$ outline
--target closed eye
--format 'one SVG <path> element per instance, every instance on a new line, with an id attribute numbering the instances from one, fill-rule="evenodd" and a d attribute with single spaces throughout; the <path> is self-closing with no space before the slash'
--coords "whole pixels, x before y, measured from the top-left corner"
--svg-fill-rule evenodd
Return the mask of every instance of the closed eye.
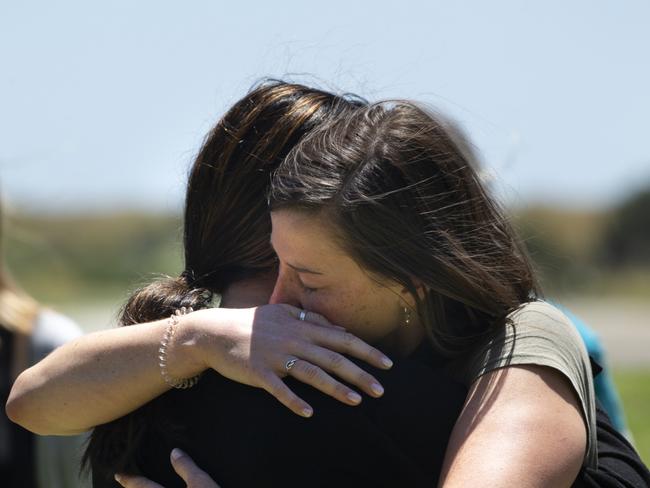
<path id="1" fill-rule="evenodd" d="M 317 288 L 312 288 L 305 285 L 302 282 L 300 283 L 303 290 L 307 293 L 312 293 L 318 290 Z"/>

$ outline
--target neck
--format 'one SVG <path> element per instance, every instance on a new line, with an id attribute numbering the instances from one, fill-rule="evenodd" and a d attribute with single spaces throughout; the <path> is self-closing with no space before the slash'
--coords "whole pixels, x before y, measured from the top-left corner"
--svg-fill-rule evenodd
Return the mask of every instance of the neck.
<path id="1" fill-rule="evenodd" d="M 374 345 L 384 353 L 398 357 L 405 357 L 413 353 L 425 338 L 426 335 L 423 327 L 418 321 L 414 321 L 407 325 L 403 325 Z"/>
<path id="2" fill-rule="evenodd" d="M 228 286 L 222 295 L 221 306 L 225 308 L 249 308 L 264 305 L 268 303 L 275 281 L 275 274 L 270 275 L 265 275 L 236 282 Z"/>

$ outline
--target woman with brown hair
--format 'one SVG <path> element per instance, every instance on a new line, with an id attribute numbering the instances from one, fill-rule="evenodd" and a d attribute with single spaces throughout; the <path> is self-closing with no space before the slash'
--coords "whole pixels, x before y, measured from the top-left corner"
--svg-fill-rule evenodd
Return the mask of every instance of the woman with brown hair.
<path id="1" fill-rule="evenodd" d="M 69 319 L 49 309 L 42 307 L 32 298 L 16 286 L 10 276 L 4 261 L 2 250 L 2 232 L 0 232 L 0 399 L 6 404 L 13 382 L 20 373 L 42 359 L 58 346 L 81 335 L 81 330 Z M 79 437 L 45 437 L 37 436 L 9 420 L 3 411 L 0 415 L 0 479 L 3 487 L 14 488 L 51 487 L 56 488 L 72 488 L 84 483 L 78 476 L 78 467 L 83 439 Z M 0 208 L 0 231 L 4 224 Z"/>
<path id="2" fill-rule="evenodd" d="M 399 358 L 425 347 L 433 357 L 444 358 L 445 368 L 469 388 L 468 398 L 450 439 L 440 481 L 441 486 L 539 486 L 648 485 L 650 473 L 621 435 L 611 440 L 601 411 L 597 417 L 589 357 L 577 331 L 561 312 L 540 300 L 540 292 L 524 249 L 498 207 L 484 190 L 477 173 L 477 160 L 461 133 L 447 121 L 408 101 L 389 101 L 360 108 L 305 136 L 278 168 L 271 183 L 272 243 L 281 263 L 271 303 L 288 303 L 320 313 L 368 342 Z"/>

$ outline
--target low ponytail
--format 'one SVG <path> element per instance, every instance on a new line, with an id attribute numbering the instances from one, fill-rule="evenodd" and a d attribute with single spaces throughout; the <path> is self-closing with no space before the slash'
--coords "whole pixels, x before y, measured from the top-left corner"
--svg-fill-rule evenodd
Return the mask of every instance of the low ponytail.
<path id="1" fill-rule="evenodd" d="M 134 292 L 121 309 L 119 321 L 120 325 L 124 326 L 153 321 L 168 317 L 182 307 L 191 308 L 195 310 L 207 308 L 212 304 L 213 292 L 205 288 L 193 288 L 192 272 L 186 271 L 176 278 L 168 277 L 158 280 Z"/>
<path id="2" fill-rule="evenodd" d="M 135 292 L 125 304 L 120 314 L 120 325 L 127 326 L 167 318 L 181 307 L 191 307 L 195 310 L 211 306 L 213 294 L 224 292 L 231 284 L 264 275 L 277 269 L 276 257 L 269 242 L 271 222 L 265 198 L 271 175 L 293 147 L 306 133 L 335 116 L 366 104 L 364 100 L 349 96 L 339 96 L 323 91 L 275 80 L 268 80 L 257 86 L 230 109 L 207 136 L 191 168 L 186 195 L 183 230 L 183 245 L 186 271 L 179 277 L 161 279 Z M 183 432 L 169 423 L 170 413 L 178 408 L 180 392 L 170 391 L 127 415 L 94 429 L 84 456 L 84 466 L 92 465 L 94 479 L 106 483 L 117 472 L 140 474 L 139 465 L 146 465 L 146 453 L 141 447 L 145 441 L 167 442 L 178 439 Z M 142 359 L 155 361 L 155 357 Z"/>

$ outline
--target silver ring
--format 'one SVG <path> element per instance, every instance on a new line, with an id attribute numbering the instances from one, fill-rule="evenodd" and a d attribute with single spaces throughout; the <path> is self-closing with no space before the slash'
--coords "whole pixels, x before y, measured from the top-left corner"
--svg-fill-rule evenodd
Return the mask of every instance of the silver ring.
<path id="1" fill-rule="evenodd" d="M 288 360 L 285 365 L 285 369 L 288 373 L 290 371 L 297 361 L 299 359 L 293 358 L 289 360 Z"/>
<path id="2" fill-rule="evenodd" d="M 305 310 L 301 310 L 299 314 L 298 320 L 303 321 L 305 321 L 307 313 Z"/>

